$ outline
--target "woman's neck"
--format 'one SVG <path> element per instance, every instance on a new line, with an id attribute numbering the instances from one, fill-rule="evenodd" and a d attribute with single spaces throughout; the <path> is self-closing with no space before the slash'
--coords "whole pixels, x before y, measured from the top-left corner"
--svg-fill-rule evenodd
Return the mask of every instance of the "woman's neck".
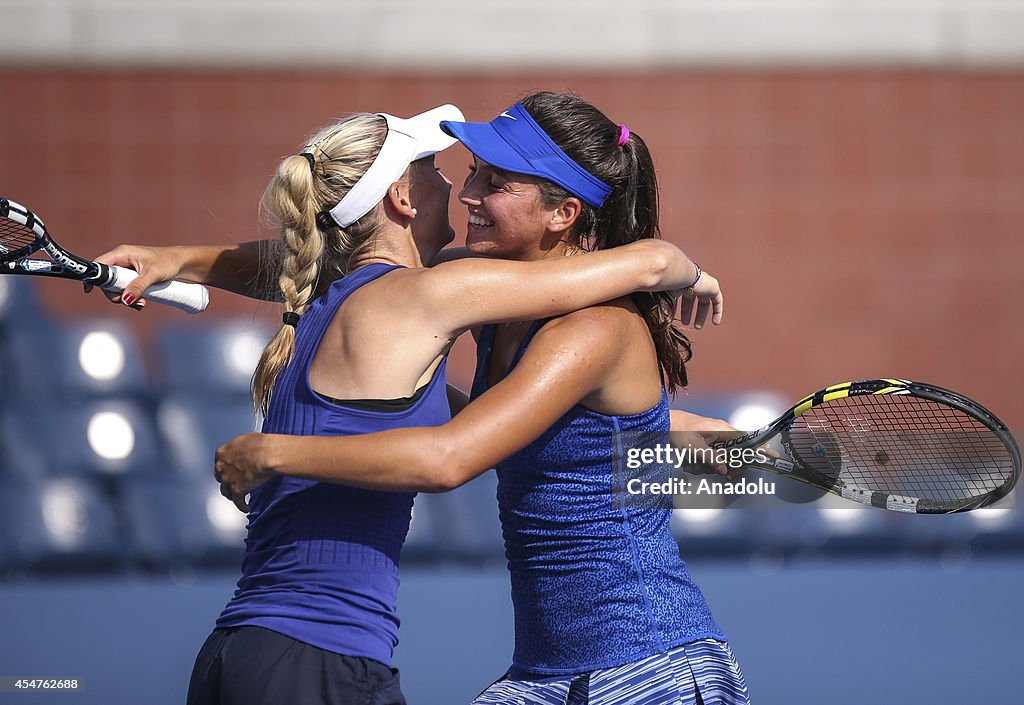
<path id="1" fill-rule="evenodd" d="M 353 270 L 366 265 L 376 263 L 392 264 L 412 268 L 423 267 L 422 260 L 409 231 L 403 228 L 385 226 L 370 241 L 364 251 L 352 260 L 351 269 Z"/>
<path id="2" fill-rule="evenodd" d="M 503 258 L 521 261 L 538 261 L 548 259 L 553 259 L 577 254 L 581 252 L 578 248 L 569 244 L 564 240 L 559 239 L 549 243 L 542 241 L 539 247 L 532 248 Z"/>

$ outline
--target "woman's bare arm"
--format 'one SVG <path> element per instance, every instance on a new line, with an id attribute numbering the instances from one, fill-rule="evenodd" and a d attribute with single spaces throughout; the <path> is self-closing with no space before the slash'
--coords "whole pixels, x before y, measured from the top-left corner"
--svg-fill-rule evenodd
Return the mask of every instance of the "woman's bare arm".
<path id="1" fill-rule="evenodd" d="M 705 271 L 698 279 L 696 265 L 676 246 L 661 240 L 647 239 L 613 249 L 531 262 L 474 258 L 461 259 L 445 262 L 405 278 L 397 287 L 408 289 L 399 295 L 409 302 L 411 315 L 435 322 L 441 335 L 451 338 L 479 324 L 539 319 L 559 315 L 621 297 L 635 291 L 660 291 L 684 289 L 698 280 L 691 294 L 698 300 L 695 327 L 701 327 L 710 311 L 714 324 L 721 322 L 723 301 L 718 281 Z"/>
<path id="2" fill-rule="evenodd" d="M 100 262 L 127 267 L 137 271 L 139 275 L 125 290 L 121 297 L 127 304 L 137 301 L 148 287 L 160 282 L 176 279 L 196 282 L 253 298 L 275 300 L 280 295 L 275 281 L 278 244 L 276 240 L 261 240 L 243 243 L 203 246 L 150 247 L 137 245 L 122 245 L 96 258 Z"/>
<path id="3" fill-rule="evenodd" d="M 217 450 L 216 475 L 222 483 L 222 492 L 243 508 L 245 494 L 279 474 L 376 490 L 437 492 L 449 490 L 471 480 L 537 438 L 572 407 L 601 384 L 609 368 L 619 356 L 619 336 L 597 322 L 591 310 L 588 315 L 569 317 L 549 324 L 534 337 L 519 363 L 507 377 L 465 408 L 447 424 L 439 427 L 398 429 L 357 436 L 329 437 L 245 434 Z"/>

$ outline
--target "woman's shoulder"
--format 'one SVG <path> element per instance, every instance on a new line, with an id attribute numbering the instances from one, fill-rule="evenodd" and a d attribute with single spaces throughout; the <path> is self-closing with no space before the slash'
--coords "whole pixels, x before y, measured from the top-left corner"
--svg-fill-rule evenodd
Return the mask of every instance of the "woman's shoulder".
<path id="1" fill-rule="evenodd" d="M 615 333 L 623 333 L 638 324 L 643 326 L 644 322 L 632 300 L 627 296 L 578 310 L 551 319 L 541 330 L 553 330 L 560 329 L 564 332 L 592 329 L 606 334 Z"/>
<path id="2" fill-rule="evenodd" d="M 356 269 L 350 274 L 334 282 L 333 286 L 339 285 L 344 289 L 346 280 L 362 279 L 353 294 L 363 294 L 370 293 L 374 296 L 387 289 L 416 287 L 421 278 L 421 273 L 427 271 L 426 268 L 398 264 L 374 263 Z"/>
<path id="3" fill-rule="evenodd" d="M 662 391 L 655 350 L 646 323 L 627 297 L 579 310 L 550 321 L 538 332 L 535 341 L 543 343 L 543 350 L 548 357 L 555 355 L 576 361 L 589 372 L 592 389 L 578 402 L 581 406 L 604 415 L 631 415 L 649 410 L 657 403 Z"/>
<path id="4" fill-rule="evenodd" d="M 332 284 L 325 303 L 337 306 L 332 324 L 343 327 L 367 325 L 374 328 L 408 322 L 409 302 L 417 300 L 418 283 L 417 274 L 422 268 L 399 266 L 387 266 L 374 264 L 362 267 Z"/>
<path id="5" fill-rule="evenodd" d="M 625 343 L 639 335 L 646 335 L 646 324 L 628 297 L 581 309 L 550 319 L 539 329 L 533 340 L 569 350 L 586 351 L 588 359 L 595 360 L 603 353 L 616 357 Z"/>

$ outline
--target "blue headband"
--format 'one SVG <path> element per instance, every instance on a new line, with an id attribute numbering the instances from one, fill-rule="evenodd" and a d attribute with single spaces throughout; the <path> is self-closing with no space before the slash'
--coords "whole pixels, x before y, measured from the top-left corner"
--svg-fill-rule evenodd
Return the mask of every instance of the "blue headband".
<path id="1" fill-rule="evenodd" d="M 479 159 L 502 170 L 535 176 L 550 180 L 594 207 L 599 208 L 613 188 L 585 170 L 556 145 L 521 104 L 517 103 L 488 123 L 441 121 L 441 129 L 457 139 Z"/>

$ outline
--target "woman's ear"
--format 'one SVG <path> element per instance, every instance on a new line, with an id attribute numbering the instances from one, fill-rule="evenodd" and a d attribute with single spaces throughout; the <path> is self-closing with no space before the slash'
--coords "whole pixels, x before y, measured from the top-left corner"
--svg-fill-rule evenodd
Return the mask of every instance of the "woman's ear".
<path id="1" fill-rule="evenodd" d="M 386 208 L 397 214 L 406 218 L 413 218 L 416 214 L 416 209 L 412 207 L 409 197 L 408 187 L 398 182 L 391 184 L 385 197 L 384 201 Z"/>
<path id="2" fill-rule="evenodd" d="M 553 211 L 549 223 L 549 229 L 553 232 L 564 232 L 571 228 L 581 211 L 582 205 L 579 199 L 575 197 L 568 197 L 559 203 Z"/>

